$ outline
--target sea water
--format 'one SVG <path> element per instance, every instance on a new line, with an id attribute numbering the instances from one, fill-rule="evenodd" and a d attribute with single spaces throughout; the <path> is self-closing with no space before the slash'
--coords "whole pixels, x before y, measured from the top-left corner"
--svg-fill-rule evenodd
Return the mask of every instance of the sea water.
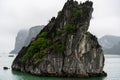
<path id="1" fill-rule="evenodd" d="M 107 72 L 108 76 L 107 77 L 103 77 L 87 78 L 84 79 L 80 78 L 66 78 L 50 77 L 40 77 L 24 73 L 16 71 L 12 71 L 11 68 L 11 65 L 15 57 L 8 57 L 9 54 L 5 54 L 4 52 L 4 54 L 0 53 L 0 80 L 120 80 L 120 55 L 105 55 L 105 62 L 104 71 Z M 3 70 L 4 65 L 5 66 L 10 68 L 11 69 L 5 70 Z"/>

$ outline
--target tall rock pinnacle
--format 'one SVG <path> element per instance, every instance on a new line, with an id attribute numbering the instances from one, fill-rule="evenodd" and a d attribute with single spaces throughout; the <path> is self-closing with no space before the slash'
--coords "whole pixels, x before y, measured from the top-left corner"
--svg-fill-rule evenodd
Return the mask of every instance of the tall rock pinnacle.
<path id="1" fill-rule="evenodd" d="M 103 70 L 104 64 L 104 57 L 102 49 L 98 42 L 96 37 L 89 32 L 87 31 L 89 27 L 89 25 L 93 10 L 92 5 L 94 4 L 90 1 L 86 1 L 85 3 L 80 3 L 79 5 L 77 1 L 69 0 L 65 3 L 65 4 L 62 10 L 60 11 L 59 12 L 57 18 L 53 17 L 51 20 L 44 28 L 36 38 L 35 40 L 30 43 L 28 47 L 24 47 L 19 53 L 12 65 L 12 69 L 37 75 L 44 76 L 59 76 L 78 77 L 83 77 L 98 76 L 102 76 L 106 75 Z"/>

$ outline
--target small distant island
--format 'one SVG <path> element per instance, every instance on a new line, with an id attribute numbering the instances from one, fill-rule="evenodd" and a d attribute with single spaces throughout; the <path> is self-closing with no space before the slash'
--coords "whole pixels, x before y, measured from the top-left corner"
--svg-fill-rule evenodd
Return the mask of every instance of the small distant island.
<path id="1" fill-rule="evenodd" d="M 32 41 L 31 39 L 31 41 L 27 47 L 23 47 L 19 52 L 12 65 L 12 69 L 15 70 L 32 74 L 40 76 L 48 76 L 67 77 L 87 77 L 104 76 L 108 75 L 103 71 L 104 64 L 104 60 L 105 60 L 102 48 L 99 44 L 97 38 L 89 32 L 88 31 L 89 26 L 91 17 L 92 17 L 93 7 L 92 8 L 93 2 L 89 1 L 87 1 L 83 3 L 78 4 L 78 2 L 73 0 L 67 0 L 62 10 L 58 12 L 58 16 L 55 18 L 54 16 L 50 21 Z"/>
<path id="2" fill-rule="evenodd" d="M 99 42 L 103 49 L 104 53 L 105 54 L 118 55 L 120 55 L 120 36 L 106 35 L 104 36 L 99 39 Z"/>

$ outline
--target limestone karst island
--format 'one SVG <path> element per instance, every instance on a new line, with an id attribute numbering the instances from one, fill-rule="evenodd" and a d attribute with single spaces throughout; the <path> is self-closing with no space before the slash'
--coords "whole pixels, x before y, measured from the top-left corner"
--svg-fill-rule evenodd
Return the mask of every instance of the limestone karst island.
<path id="1" fill-rule="evenodd" d="M 99 44 L 97 39 L 94 35 L 89 32 L 88 31 L 89 26 L 91 17 L 92 17 L 93 7 L 93 2 L 89 1 L 84 2 L 79 4 L 77 1 L 72 0 L 68 0 L 65 4 L 62 10 L 58 12 L 58 16 L 56 17 L 52 17 L 48 24 L 47 24 L 35 38 L 31 40 L 30 44 L 26 47 L 23 47 L 19 52 L 12 65 L 12 69 L 15 70 L 27 73 L 33 74 L 39 76 L 47 76 L 66 77 L 87 77 L 100 76 L 104 76 L 108 75 L 103 71 L 104 66 L 104 62 L 105 60 L 102 48 Z"/>

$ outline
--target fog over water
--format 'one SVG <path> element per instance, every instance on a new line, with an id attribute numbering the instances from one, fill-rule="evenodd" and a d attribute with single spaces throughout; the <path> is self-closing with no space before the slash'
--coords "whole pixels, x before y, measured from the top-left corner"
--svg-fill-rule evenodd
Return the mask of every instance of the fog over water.
<path id="1" fill-rule="evenodd" d="M 0 0 L 0 52 L 8 52 L 14 48 L 15 42 L 15 38 L 17 34 L 18 31 L 22 29 L 28 29 L 33 26 L 38 25 L 46 25 L 53 16 L 57 16 L 57 12 L 61 10 L 64 4 L 67 0 Z M 94 3 L 93 8 L 94 6 L 93 18 L 92 18 L 89 30 L 91 32 L 98 37 L 100 37 L 104 35 L 115 35 L 120 36 L 120 11 L 119 7 L 120 0 L 92 0 Z M 79 1 L 86 1 L 84 0 L 76 0 Z"/>

